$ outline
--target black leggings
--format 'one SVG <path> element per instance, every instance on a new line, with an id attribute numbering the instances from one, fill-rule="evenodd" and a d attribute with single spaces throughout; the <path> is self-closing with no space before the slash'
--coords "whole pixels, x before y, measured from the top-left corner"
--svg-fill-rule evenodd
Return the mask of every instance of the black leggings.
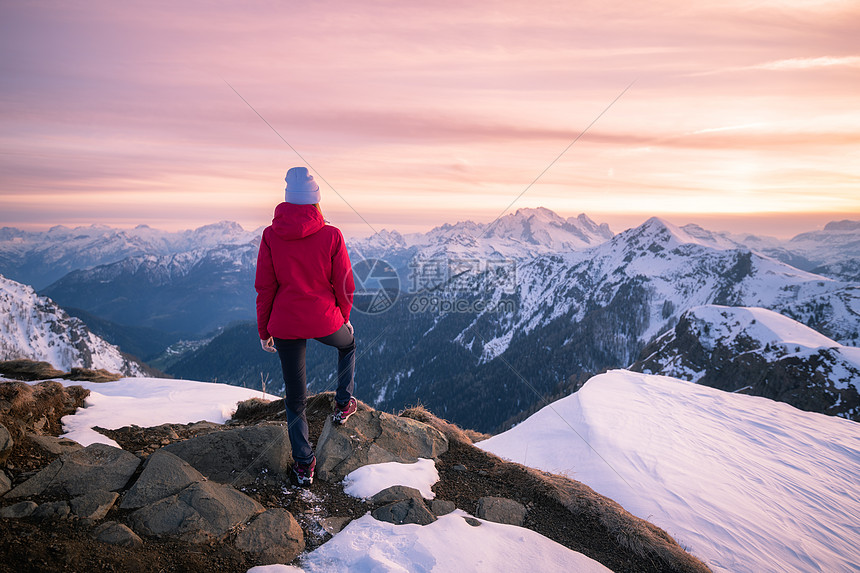
<path id="1" fill-rule="evenodd" d="M 294 460 L 303 464 L 309 464 L 314 456 L 309 440 L 305 409 L 307 400 L 306 365 L 305 360 L 307 339 L 285 339 L 273 338 L 281 362 L 285 388 L 285 405 L 292 451 Z M 346 404 L 353 395 L 354 387 L 355 355 L 356 343 L 353 335 L 345 325 L 332 334 L 315 339 L 338 350 L 338 381 L 335 399 L 340 404 Z"/>

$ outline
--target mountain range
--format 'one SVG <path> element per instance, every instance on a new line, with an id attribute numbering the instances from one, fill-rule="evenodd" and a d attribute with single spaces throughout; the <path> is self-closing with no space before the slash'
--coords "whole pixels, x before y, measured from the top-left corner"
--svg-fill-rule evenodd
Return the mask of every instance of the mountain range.
<path id="1" fill-rule="evenodd" d="M 645 347 L 683 323 L 688 310 L 704 305 L 767 308 L 806 326 L 846 348 L 860 343 L 860 287 L 849 271 L 857 263 L 860 223 L 839 221 L 787 241 L 711 232 L 693 224 L 679 227 L 656 218 L 618 234 L 582 215 L 565 219 L 546 209 L 521 209 L 487 225 L 468 221 L 440 226 L 424 234 L 403 235 L 385 230 L 367 239 L 349 241 L 351 260 L 382 259 L 400 280 L 395 303 L 382 312 L 351 314 L 359 338 L 358 396 L 378 408 L 391 411 L 419 402 L 461 425 L 485 431 L 502 429 L 552 396 L 575 389 L 593 373 L 634 364 Z M 278 361 L 260 353 L 253 326 L 254 310 L 253 274 L 259 233 L 247 233 L 235 224 L 223 223 L 162 238 L 154 230 L 136 229 L 162 249 L 71 272 L 40 291 L 78 315 L 99 317 L 98 332 L 116 341 L 117 333 L 173 343 L 179 339 L 210 338 L 203 346 L 183 343 L 188 353 L 173 352 L 163 364 L 171 375 L 259 387 L 266 381 L 271 392 L 280 390 Z M 20 255 L 18 268 L 34 269 L 41 253 L 51 251 L 56 229 L 38 236 L 4 228 L 0 245 L 0 271 L 13 250 Z M 308 345 L 308 378 L 312 391 L 322 391 L 332 383 L 334 361 L 324 349 Z M 123 245 L 121 233 L 100 230 L 106 245 Z M 117 246 L 96 248 L 96 239 L 82 239 L 92 252 L 119 252 Z M 64 235 L 88 236 L 85 228 Z M 147 347 L 147 358 L 156 356 L 155 348 Z M 217 233 L 224 232 L 224 244 L 218 244 Z M 41 245 L 26 251 L 21 244 Z"/>

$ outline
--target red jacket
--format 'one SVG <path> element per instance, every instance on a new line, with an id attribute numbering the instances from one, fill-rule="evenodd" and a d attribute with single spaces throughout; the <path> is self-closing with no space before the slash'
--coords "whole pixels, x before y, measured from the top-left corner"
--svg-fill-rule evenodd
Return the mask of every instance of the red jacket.
<path id="1" fill-rule="evenodd" d="M 355 289 L 351 266 L 344 239 L 339 229 L 326 224 L 320 212 L 315 206 L 281 203 L 276 208 L 272 225 L 264 230 L 259 250 L 255 281 L 258 330 L 262 340 L 272 336 L 285 339 L 309 339 L 330 335 L 348 321 Z"/>

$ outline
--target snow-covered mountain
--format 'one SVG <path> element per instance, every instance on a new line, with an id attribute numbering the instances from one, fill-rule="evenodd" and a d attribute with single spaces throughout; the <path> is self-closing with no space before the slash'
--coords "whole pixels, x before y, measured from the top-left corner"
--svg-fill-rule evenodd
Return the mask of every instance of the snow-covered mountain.
<path id="1" fill-rule="evenodd" d="M 643 350 L 641 359 L 630 368 L 636 371 L 666 375 L 729 391 L 742 392 L 786 402 L 801 409 L 825 413 L 860 421 L 860 348 L 843 346 L 806 326 L 778 313 L 760 308 L 703 306 L 694 308 L 685 313 L 675 327 Z"/>
<path id="2" fill-rule="evenodd" d="M 176 232 L 167 232 L 141 225 L 133 229 L 118 229 L 100 225 L 72 228 L 57 226 L 45 232 L 29 232 L 9 227 L 0 228 L 0 274 L 40 289 L 72 271 L 120 261 L 126 257 L 148 255 L 168 255 L 199 249 L 211 248 L 223 244 L 232 245 L 250 243 L 259 233 L 246 231 L 235 222 L 223 221 L 195 229 Z"/>
<path id="3" fill-rule="evenodd" d="M 587 249 L 611 239 L 614 235 L 607 224 L 597 224 L 585 214 L 565 219 L 547 208 L 523 208 L 489 223 L 466 221 L 438 226 L 427 232 L 401 235 L 395 231 L 383 230 L 367 239 L 348 242 L 352 258 L 382 258 L 394 265 L 403 280 L 409 275 L 408 263 L 413 259 L 445 261 L 470 260 L 525 260 L 541 254 L 563 253 Z"/>
<path id="4" fill-rule="evenodd" d="M 802 269 L 811 271 L 833 278 L 856 282 L 860 281 L 860 221 L 843 220 L 830 222 L 823 229 L 800 234 L 789 240 L 782 240 L 771 237 L 761 237 L 753 235 L 722 235 L 760 254 L 772 257 Z"/>
<path id="5" fill-rule="evenodd" d="M 639 227 L 623 232 L 595 248 L 562 256 L 542 256 L 517 266 L 516 313 L 494 318 L 494 307 L 478 315 L 470 327 L 486 316 L 494 325 L 492 337 L 482 343 L 482 358 L 487 361 L 506 351 L 513 331 L 526 334 L 562 316 L 574 323 L 582 323 L 593 311 L 619 306 L 627 310 L 626 321 L 617 325 L 611 344 L 628 350 L 643 345 L 675 324 L 683 313 L 694 306 L 709 304 L 765 307 L 780 311 L 831 336 L 841 343 L 854 346 L 859 342 L 860 285 L 840 282 L 801 270 L 701 234 L 696 235 L 654 217 Z M 510 295 L 493 286 L 499 280 L 494 276 L 478 276 L 472 287 L 495 303 Z M 466 328 L 457 338 L 470 348 L 479 341 Z M 620 362 L 628 364 L 637 356 L 619 350 Z"/>
<path id="6" fill-rule="evenodd" d="M 725 237 L 694 226 L 679 228 L 656 218 L 587 249 L 513 260 L 513 265 L 489 269 L 480 267 L 444 281 L 432 292 L 403 293 L 394 306 L 378 316 L 353 312 L 351 319 L 365 348 L 357 381 L 359 397 L 378 408 L 395 411 L 414 403 L 416 396 L 433 411 L 466 427 L 492 432 L 546 396 L 569 390 L 590 373 L 632 365 L 648 342 L 675 327 L 683 313 L 693 307 L 708 304 L 764 307 L 783 313 L 846 346 L 856 346 L 860 332 L 860 286 L 812 274 L 750 251 Z M 255 350 L 240 344 L 241 336 L 253 338 L 252 328 L 239 337 L 238 327 L 184 363 L 181 377 L 211 379 L 252 380 L 269 371 L 272 380 L 281 380 L 277 364 L 254 363 L 246 372 L 227 369 L 217 374 L 218 363 L 247 364 L 244 357 Z M 322 392 L 331 382 L 331 365 L 309 352 L 308 374 L 313 390 Z M 403 246 L 407 239 L 390 235 L 385 240 L 402 246 L 400 253 L 420 253 L 417 248 Z"/>
<path id="7" fill-rule="evenodd" d="M 856 571 L 860 558 L 860 498 L 856 495 L 860 476 L 860 423 L 807 412 L 763 398 L 729 393 L 670 378 L 617 370 L 592 378 L 577 392 L 549 405 L 511 430 L 478 443 L 479 447 L 508 459 L 547 471 L 567 474 L 620 503 L 629 511 L 662 527 L 693 555 L 703 560 L 715 573 L 775 573 L 819 571 Z"/>
<path id="8" fill-rule="evenodd" d="M 38 296 L 31 287 L 15 282 L 0 275 L 0 360 L 29 359 L 50 362 L 53 366 L 67 371 L 74 367 L 103 369 L 131 376 L 142 376 L 142 370 L 138 363 L 122 355 L 119 349 L 90 332 L 81 320 L 71 317 L 48 298 Z"/>
<path id="9" fill-rule="evenodd" d="M 255 301 L 254 280 L 259 237 L 248 243 L 226 244 L 165 255 L 145 255 L 129 257 L 117 262 L 71 273 L 40 291 L 64 307 L 79 308 L 118 324 L 154 328 L 167 332 L 176 332 L 189 336 L 200 336 L 235 320 L 251 320 L 254 316 Z"/>

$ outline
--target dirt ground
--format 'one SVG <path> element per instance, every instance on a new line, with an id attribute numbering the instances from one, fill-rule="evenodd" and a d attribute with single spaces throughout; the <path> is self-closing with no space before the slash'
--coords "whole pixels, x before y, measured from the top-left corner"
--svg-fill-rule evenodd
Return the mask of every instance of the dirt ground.
<path id="1" fill-rule="evenodd" d="M 143 548 L 127 549 L 94 541 L 89 537 L 87 525 L 71 520 L 40 522 L 28 519 L 0 519 L 0 572 L 122 571 L 127 572 L 245 572 L 258 563 L 250 556 L 236 550 L 226 541 L 204 545 L 190 545 L 176 541 L 145 538 Z M 529 509 L 525 526 L 559 543 L 595 559 L 617 572 L 656 572 L 662 570 L 619 546 L 594 518 L 573 515 L 556 501 L 536 491 L 526 481 L 518 482 L 520 473 L 510 470 L 510 465 L 470 445 L 452 441 L 450 449 L 437 464 L 441 480 L 433 488 L 438 499 L 453 501 L 458 508 L 474 514 L 479 497 L 500 496 L 517 500 Z M 310 489 L 297 488 L 283 480 L 269 477 L 241 490 L 268 507 L 284 507 L 294 514 L 305 531 L 307 549 L 312 550 L 332 537 L 319 523 L 326 518 L 356 519 L 374 507 L 344 494 L 340 484 L 330 484 L 317 479 Z M 170 424 L 151 428 L 127 427 L 116 430 L 100 430 L 126 449 L 145 456 L 161 446 L 217 429 L 211 423 L 183 425 Z M 23 446 L 13 459 L 15 484 L 54 458 L 40 454 L 35 446 Z M 312 441 L 316 440 L 331 409 L 329 396 L 316 396 L 309 401 L 308 417 Z M 258 409 L 240 423 L 251 424 L 263 419 L 284 419 L 281 402 L 275 402 Z M 114 507 L 105 519 L 124 522 L 129 512 Z M 59 414 L 54 411 L 47 427 L 59 432 Z M 23 475 L 17 468 L 27 469 Z"/>

